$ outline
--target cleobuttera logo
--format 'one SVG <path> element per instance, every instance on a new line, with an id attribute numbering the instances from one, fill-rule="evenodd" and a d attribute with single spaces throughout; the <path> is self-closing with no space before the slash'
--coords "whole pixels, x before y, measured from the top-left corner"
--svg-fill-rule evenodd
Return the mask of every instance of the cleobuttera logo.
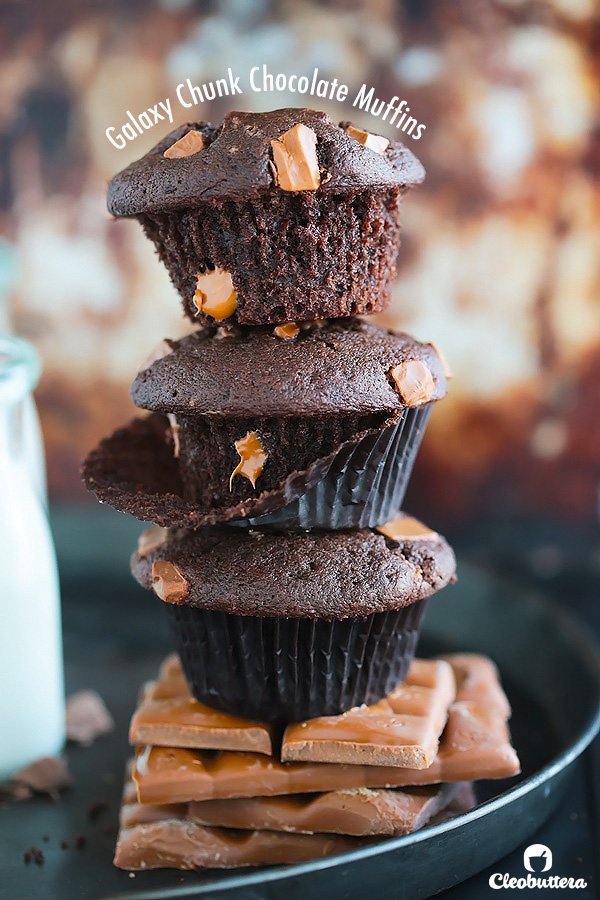
<path id="1" fill-rule="evenodd" d="M 572 877 L 563 877 L 559 875 L 553 875 L 545 877 L 535 877 L 549 871 L 552 867 L 553 861 L 552 852 L 547 846 L 540 844 L 534 844 L 526 848 L 523 857 L 523 864 L 528 873 L 526 877 L 520 877 L 512 876 L 507 873 L 495 873 L 489 877 L 489 885 L 493 890 L 510 889 L 583 889 L 587 887 L 587 882 L 583 879 L 576 879 Z"/>
<path id="2" fill-rule="evenodd" d="M 529 872 L 536 873 L 542 873 L 552 868 L 552 852 L 547 846 L 540 844 L 535 844 L 528 847 L 524 853 L 524 866 Z"/>

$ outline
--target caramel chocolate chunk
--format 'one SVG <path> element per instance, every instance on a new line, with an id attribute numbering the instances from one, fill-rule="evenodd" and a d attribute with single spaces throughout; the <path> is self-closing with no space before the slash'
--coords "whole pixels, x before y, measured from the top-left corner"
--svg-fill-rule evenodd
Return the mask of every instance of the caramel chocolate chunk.
<path id="1" fill-rule="evenodd" d="M 179 458 L 180 453 L 179 425 L 176 416 L 172 413 L 168 413 L 167 418 L 169 423 L 171 435 L 173 442 L 173 453 L 175 458 Z"/>
<path id="2" fill-rule="evenodd" d="M 399 835 L 411 833 L 422 827 L 435 815 L 445 808 L 458 791 L 459 786 L 446 784 L 412 789 L 378 790 L 362 788 L 315 794 L 248 798 L 232 800 L 212 800 L 189 803 L 188 818 L 209 826 L 307 833 L 332 833 L 358 836 L 377 835 Z"/>
<path id="3" fill-rule="evenodd" d="M 132 744 L 143 743 L 173 747 L 248 751 L 272 755 L 272 729 L 261 723 L 239 718 L 205 706 L 192 697 L 183 675 L 178 658 L 174 656 L 163 664 L 157 681 L 147 683 L 142 692 L 139 703 L 130 723 L 129 739 Z"/>
<path id="4" fill-rule="evenodd" d="M 154 526 L 143 531 L 138 540 L 138 554 L 141 558 L 145 558 L 161 545 L 167 539 L 167 529 L 160 526 Z"/>
<path id="5" fill-rule="evenodd" d="M 66 733 L 68 739 L 85 746 L 91 745 L 96 738 L 111 733 L 114 728 L 114 722 L 100 695 L 96 691 L 88 690 L 83 690 L 69 696 L 66 701 Z"/>
<path id="6" fill-rule="evenodd" d="M 159 598 L 168 603 L 179 603 L 183 602 L 188 592 L 188 584 L 185 578 L 173 563 L 165 560 L 155 560 L 152 565 L 152 588 Z"/>
<path id="7" fill-rule="evenodd" d="M 288 726 L 283 736 L 281 761 L 301 761 L 360 764 L 379 766 L 399 766 L 414 769 L 425 769 L 431 765 L 437 753 L 439 737 L 447 721 L 448 707 L 455 697 L 455 681 L 452 668 L 447 662 L 414 660 L 405 682 L 388 696 L 372 706 L 357 707 L 337 716 L 322 717 Z"/>
<path id="8" fill-rule="evenodd" d="M 141 802 L 157 803 L 332 791 L 359 787 L 385 788 L 476 780 L 482 778 L 507 778 L 520 772 L 518 756 L 511 745 L 506 722 L 509 706 L 500 686 L 497 673 L 492 663 L 483 656 L 464 654 L 445 658 L 452 666 L 457 683 L 457 698 L 451 705 L 437 756 L 427 769 L 412 769 L 400 767 L 298 762 L 281 763 L 260 754 L 204 751 L 146 746 L 139 747 L 133 775 Z"/>
<path id="9" fill-rule="evenodd" d="M 181 158 L 187 157 L 195 154 L 203 149 L 204 145 L 204 139 L 202 134 L 198 131 L 192 129 L 176 141 L 168 148 L 163 152 L 163 157 L 168 159 Z"/>
<path id="10" fill-rule="evenodd" d="M 382 155 L 384 154 L 390 143 L 390 141 L 384 137 L 357 128 L 353 126 L 348 126 L 346 130 L 347 134 L 355 139 L 369 149 Z"/>
<path id="11" fill-rule="evenodd" d="M 439 534 L 432 530 L 416 519 L 406 516 L 399 519 L 391 521 L 383 525 L 375 527 L 375 530 L 397 542 L 409 541 L 414 539 L 435 541 L 439 539 Z"/>
<path id="12" fill-rule="evenodd" d="M 430 401 L 435 392 L 435 383 L 430 368 L 421 360 L 412 359 L 404 362 L 392 368 L 390 374 L 404 403 L 409 407 L 414 407 Z"/>
<path id="13" fill-rule="evenodd" d="M 231 274 L 224 270 L 217 268 L 197 274 L 196 290 L 193 299 L 198 313 L 203 312 L 218 321 L 224 320 L 233 314 L 237 307 L 237 297 L 232 282 Z"/>
<path id="14" fill-rule="evenodd" d="M 299 326 L 295 323 L 292 322 L 276 326 L 274 329 L 274 335 L 284 340 L 291 341 L 299 334 Z"/>
<path id="15" fill-rule="evenodd" d="M 240 462 L 231 474 L 230 483 L 230 491 L 235 476 L 239 474 L 247 478 L 255 489 L 256 481 L 261 474 L 268 456 L 256 432 L 252 431 L 247 433 L 244 437 L 235 442 L 235 447 L 240 458 Z"/>
<path id="16" fill-rule="evenodd" d="M 454 374 L 445 356 L 442 351 L 436 343 L 432 341 L 430 345 L 435 351 L 437 355 L 441 365 L 444 376 L 448 379 L 452 379 Z"/>
<path id="17" fill-rule="evenodd" d="M 278 140 L 271 141 L 276 182 L 283 190 L 293 191 L 314 190 L 319 187 L 321 179 L 316 150 L 317 136 L 312 129 L 301 123 L 286 131 Z"/>

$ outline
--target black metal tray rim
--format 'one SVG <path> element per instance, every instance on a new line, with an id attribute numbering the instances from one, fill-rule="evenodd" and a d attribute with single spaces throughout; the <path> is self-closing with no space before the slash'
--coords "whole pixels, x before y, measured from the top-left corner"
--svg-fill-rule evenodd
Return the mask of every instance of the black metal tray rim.
<path id="1" fill-rule="evenodd" d="M 255 884 L 280 881 L 310 872 L 321 871 L 339 865 L 340 861 L 351 862 L 359 859 L 372 858 L 397 848 L 410 846 L 462 827 L 466 823 L 475 821 L 532 792 L 571 766 L 589 745 L 600 730 L 600 644 L 586 632 L 580 623 L 555 603 L 544 601 L 546 605 L 560 622 L 562 630 L 568 632 L 579 649 L 591 673 L 595 675 L 598 688 L 595 707 L 578 736 L 569 746 L 552 761 L 521 783 L 466 813 L 439 825 L 426 827 L 416 832 L 342 854 L 288 866 L 278 866 L 267 869 L 261 868 L 249 873 L 247 869 L 207 886 L 211 895 L 237 887 L 248 888 Z M 164 887 L 135 893 L 138 900 L 165 900 Z M 188 885 L 178 885 L 177 897 L 198 895 L 199 886 L 193 883 Z M 114 895 L 113 900 L 131 900 L 131 893 Z"/>

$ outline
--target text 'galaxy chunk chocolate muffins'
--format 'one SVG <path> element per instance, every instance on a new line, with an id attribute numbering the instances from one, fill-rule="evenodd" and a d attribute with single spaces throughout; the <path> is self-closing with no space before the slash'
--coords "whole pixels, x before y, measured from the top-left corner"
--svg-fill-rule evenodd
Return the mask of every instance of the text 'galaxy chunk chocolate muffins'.
<path id="1" fill-rule="evenodd" d="M 109 185 L 108 206 L 112 215 L 136 217 L 153 242 L 183 300 L 185 314 L 194 321 L 251 324 L 283 323 L 370 313 L 383 309 L 389 302 L 399 243 L 401 194 L 424 178 L 422 165 L 405 146 L 354 128 L 350 123 L 335 124 L 327 114 L 307 109 L 283 109 L 268 113 L 230 112 L 218 128 L 204 122 L 181 125 L 145 156 L 114 177 Z"/>
<path id="2" fill-rule="evenodd" d="M 458 814 L 474 804 L 472 790 L 455 784 L 480 777 L 503 777 L 519 769 L 505 726 L 510 712 L 491 663 L 477 658 L 414 662 L 426 602 L 455 578 L 455 555 L 441 535 L 401 511 L 405 491 L 427 419 L 446 392 L 450 372 L 437 347 L 353 317 L 386 308 L 398 253 L 400 196 L 425 176 L 421 165 L 404 146 L 311 110 L 289 109 L 262 114 L 230 113 L 219 128 L 201 122 L 182 126 L 110 182 L 109 211 L 139 219 L 180 292 L 186 315 L 200 326 L 182 340 L 164 340 L 134 378 L 130 396 L 144 414 L 99 443 L 83 464 L 84 481 L 100 500 L 155 526 L 144 532 L 130 562 L 134 578 L 164 604 L 179 657 L 164 664 L 158 681 L 145 687 L 130 730 L 138 752 L 125 791 L 116 861 L 123 868 L 229 866 L 295 861 L 347 850 L 382 835 L 412 832 L 434 816 Z M 306 802 L 290 795 L 312 791 Z"/>

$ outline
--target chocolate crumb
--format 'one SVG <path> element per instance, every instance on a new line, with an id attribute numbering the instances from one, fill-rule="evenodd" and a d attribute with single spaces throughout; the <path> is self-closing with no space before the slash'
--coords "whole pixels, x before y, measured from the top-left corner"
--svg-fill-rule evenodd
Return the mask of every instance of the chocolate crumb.
<path id="1" fill-rule="evenodd" d="M 82 849 L 86 846 L 87 842 L 86 836 L 82 834 L 78 834 L 75 839 L 74 843 L 75 849 Z"/>
<path id="2" fill-rule="evenodd" d="M 43 852 L 39 849 L 33 846 L 28 850 L 30 851 L 25 851 L 24 856 L 24 863 L 29 865 L 32 860 L 37 866 L 41 866 L 45 863 L 45 858 Z"/>
<path id="3" fill-rule="evenodd" d="M 65 840 L 61 840 L 60 843 L 60 848 L 64 850 L 68 849 L 69 847 L 69 845 L 67 841 Z"/>
<path id="4" fill-rule="evenodd" d="M 42 837 L 42 839 L 44 842 L 48 842 L 49 840 L 49 836 L 46 834 L 45 833 Z"/>
<path id="5" fill-rule="evenodd" d="M 96 821 L 103 813 L 107 811 L 109 804 L 105 801 L 97 801 L 89 806 L 87 812 L 88 818 L 92 821 Z"/>

